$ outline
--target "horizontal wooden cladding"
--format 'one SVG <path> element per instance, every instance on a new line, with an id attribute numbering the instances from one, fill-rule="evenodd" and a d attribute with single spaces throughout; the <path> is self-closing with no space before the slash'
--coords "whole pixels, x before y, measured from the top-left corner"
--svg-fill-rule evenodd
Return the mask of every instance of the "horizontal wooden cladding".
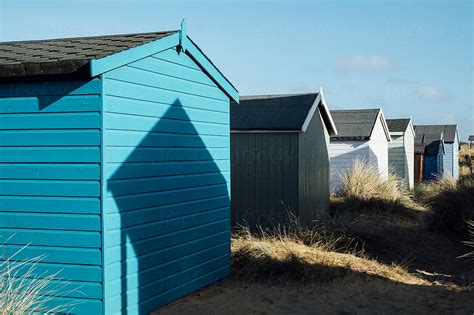
<path id="1" fill-rule="evenodd" d="M 53 179 L 76 180 L 100 180 L 100 167 L 98 163 L 96 164 L 20 164 L 4 163 L 0 165 L 0 179 Z"/>
<path id="2" fill-rule="evenodd" d="M 164 263 L 160 263 L 154 268 L 146 270 L 140 270 L 140 272 L 127 275 L 127 286 L 129 290 L 133 290 L 161 280 L 187 269 L 192 268 L 197 265 L 203 264 L 207 261 L 211 261 L 229 254 L 229 242 L 221 242 L 221 243 L 203 250 L 189 252 L 177 259 Z M 111 298 L 124 293 L 120 284 L 121 279 L 116 279 L 110 283 L 110 288 L 109 293 Z M 228 257 L 226 261 L 220 260 L 223 266 L 228 261 Z"/>
<path id="3" fill-rule="evenodd" d="M 160 90 L 167 90 L 180 93 L 219 100 L 229 102 L 228 97 L 218 87 L 214 86 L 205 85 L 190 81 L 185 78 L 177 78 L 146 70 L 137 68 L 130 65 L 119 68 L 107 73 L 107 79 L 119 80 L 143 86 L 147 86 L 159 89 Z"/>
<path id="4" fill-rule="evenodd" d="M 99 146 L 64 147 L 48 147 L 5 147 L 0 150 L 0 163 L 28 163 L 96 163 L 100 162 L 101 155 Z"/>
<path id="5" fill-rule="evenodd" d="M 201 97 L 191 94 L 177 93 L 174 91 L 165 90 L 152 87 L 134 84 L 127 82 L 109 79 L 104 82 L 105 92 L 107 96 L 123 97 L 125 98 L 167 104 L 173 104 L 176 106 L 184 108 L 190 107 L 227 113 L 229 112 L 229 100 L 224 100 L 211 98 Z M 106 100 L 106 109 L 109 110 L 108 99 Z"/>
<path id="6" fill-rule="evenodd" d="M 37 257 L 39 257 L 43 263 L 77 264 L 82 265 L 101 265 L 102 258 L 101 257 L 101 249 L 89 248 L 58 247 L 46 246 L 29 246 L 25 247 L 21 245 L 3 245 L 2 252 L 5 257 L 13 257 L 12 260 L 17 261 L 28 260 Z"/>
<path id="7" fill-rule="evenodd" d="M 102 300 L 100 299 L 74 298 L 57 297 L 59 298 L 49 299 L 45 302 L 45 307 L 49 309 L 62 308 L 60 309 L 66 308 L 62 311 L 67 314 L 102 314 L 103 310 Z"/>
<path id="8" fill-rule="evenodd" d="M 42 229 L 51 230 L 56 230 L 89 231 L 100 231 L 101 228 L 99 215 L 77 214 L 67 214 L 45 213 L 31 213 L 13 212 L 7 211 L 9 212 L 0 212 L 0 228 L 15 229 L 29 229 L 38 230 Z"/>
<path id="9" fill-rule="evenodd" d="M 173 218 L 185 216 L 209 210 L 229 207 L 229 196 L 219 196 L 217 197 L 206 198 L 163 206 L 147 208 L 121 213 L 116 213 L 106 214 L 104 218 L 107 222 L 106 226 L 106 230 L 112 230 L 145 224 Z"/>
<path id="10" fill-rule="evenodd" d="M 225 148 L 229 146 L 229 136 L 197 135 L 188 135 L 153 132 L 135 131 L 111 130 L 106 130 L 106 146 L 117 146 L 150 147 L 179 148 Z"/>
<path id="11" fill-rule="evenodd" d="M 94 95 L 68 96 L 70 95 L 61 97 L 55 96 L 36 96 L 26 97 L 4 98 L 0 98 L 0 114 L 21 113 L 37 113 L 74 112 L 89 112 L 100 111 L 101 105 L 101 97 L 98 95 Z"/>
<path id="12" fill-rule="evenodd" d="M 165 294 L 174 289 L 180 290 L 179 294 L 183 295 L 183 289 L 181 286 L 190 282 L 200 281 L 200 277 L 206 277 L 206 283 L 215 280 L 208 274 L 220 272 L 218 279 L 230 273 L 230 266 L 229 255 L 227 254 L 222 256 L 209 260 L 197 265 L 156 281 L 147 285 L 140 287 L 139 291 L 142 292 L 139 299 L 137 290 L 131 290 L 127 291 L 127 297 L 128 305 L 132 306 L 131 308 L 127 308 L 128 312 L 132 312 L 132 309 L 138 309 L 140 301 L 143 303 L 150 299 L 157 299 L 161 294 Z M 108 310 L 114 312 L 119 311 L 121 296 L 117 296 L 108 300 L 111 306 Z"/>
<path id="13" fill-rule="evenodd" d="M 105 178 L 109 179 L 113 177 L 113 179 L 130 178 L 142 178 L 163 176 L 172 175 L 201 174 L 199 173 L 227 172 L 230 170 L 230 160 L 217 160 L 215 161 L 192 161 L 170 162 L 164 162 L 124 163 L 108 163 L 105 167 Z M 1 166 L 0 168 L 0 175 L 1 173 Z"/>
<path id="14" fill-rule="evenodd" d="M 35 225 L 37 221 L 36 220 L 30 224 L 25 224 L 15 225 L 11 228 L 4 228 L 3 225 L 10 226 L 16 221 L 0 224 L 0 243 L 14 245 L 29 244 L 35 246 L 63 246 L 76 247 L 97 248 L 101 248 L 101 236 L 99 231 L 59 231 L 50 229 L 52 225 L 45 224 L 43 220 L 43 226 L 47 226 L 48 230 L 43 230 L 40 225 L 37 230 Z M 97 220 L 95 217 L 90 223 L 88 222 L 86 227 L 96 230 L 98 228 L 93 226 L 94 220 L 97 225 Z M 5 217 L 4 213 L 0 213 L 0 220 Z M 66 226 L 75 226 L 69 222 Z M 23 215 L 18 218 L 24 220 Z M 23 226 L 29 227 L 25 229 L 21 228 Z M 63 229 L 62 225 L 60 228 Z"/>
<path id="15" fill-rule="evenodd" d="M 42 197 L 36 196 L 32 197 L 26 196 L 0 196 L 0 211 L 7 212 L 26 212 L 69 213 L 92 214 L 100 214 L 100 200 L 98 197 L 94 198 L 66 197 Z"/>
<path id="16" fill-rule="evenodd" d="M 28 271 L 28 270 L 34 268 L 35 274 L 42 275 L 55 275 L 55 278 L 60 279 L 67 279 L 71 281 L 98 282 L 102 281 L 102 266 L 86 265 L 79 265 L 56 263 L 46 263 L 41 261 L 33 261 L 24 263 L 22 268 L 17 269 L 17 276 L 24 276 Z"/>
<path id="17" fill-rule="evenodd" d="M 61 180 L 0 180 L 0 195 L 21 196 L 52 196 L 75 197 L 100 197 L 100 185 L 99 181 L 83 181 Z"/>
<path id="18" fill-rule="evenodd" d="M 130 64 L 130 66 L 138 68 L 173 77 L 185 79 L 191 82 L 194 82 L 212 87 L 217 88 L 216 84 L 212 80 L 209 76 L 202 72 L 202 70 L 185 66 L 181 67 L 177 67 L 176 64 L 153 56 L 139 60 Z"/>
<path id="19" fill-rule="evenodd" d="M 228 184 L 219 184 L 217 185 L 212 185 L 192 188 L 171 190 L 158 192 L 143 193 L 132 195 L 113 197 L 107 197 L 104 201 L 104 208 L 107 213 L 121 212 L 131 210 L 170 204 L 206 198 L 228 195 Z"/>
<path id="20" fill-rule="evenodd" d="M 44 287 L 43 292 L 48 292 L 47 295 L 54 295 L 55 297 L 76 298 L 82 298 L 86 297 L 89 299 L 102 299 L 102 293 L 103 291 L 101 283 L 93 282 L 76 281 L 66 280 L 52 279 L 47 282 Z M 27 286 L 31 283 L 38 281 L 38 279 L 32 279 L 27 278 L 22 280 L 25 286 Z"/>
<path id="21" fill-rule="evenodd" d="M 177 53 L 179 52 L 177 50 L 172 48 L 172 49 L 165 50 L 153 55 L 152 56 L 152 57 L 175 64 L 176 65 L 190 68 L 196 70 L 201 71 L 201 68 L 190 58 L 185 54 L 181 53 Z"/>
<path id="22" fill-rule="evenodd" d="M 172 248 L 176 248 L 189 242 L 202 238 L 206 238 L 205 245 L 209 245 L 208 241 L 212 235 L 220 235 L 217 239 L 224 241 L 221 234 L 227 233 L 226 243 L 229 239 L 230 219 L 224 219 L 199 225 L 195 225 L 189 228 L 181 229 L 180 230 L 135 242 L 132 244 L 128 243 L 115 246 L 104 246 L 105 256 L 106 261 L 104 263 L 107 265 L 121 261 L 127 260 L 127 265 L 135 259 L 137 259 L 143 269 L 147 269 L 147 261 L 153 265 L 148 265 L 148 268 L 157 264 L 157 259 L 154 263 L 148 259 L 147 255 L 151 255 L 156 258 L 162 256 L 155 256 L 162 251 L 171 252 L 166 250 Z M 123 248 L 128 248 L 129 255 L 126 258 L 121 255 Z M 195 242 L 197 252 L 204 244 L 199 245 Z M 195 249 L 188 248 L 191 252 Z M 165 262 L 168 258 L 163 257 Z M 175 254 L 169 254 L 173 257 Z"/>
<path id="23" fill-rule="evenodd" d="M 229 150 L 225 148 L 214 148 L 210 149 L 198 148 L 160 148 L 140 147 L 136 148 L 132 147 L 107 147 L 106 162 L 118 163 L 147 162 L 169 162 L 192 161 L 204 161 L 229 160 Z"/>
<path id="24" fill-rule="evenodd" d="M 218 111 L 214 110 L 214 105 L 210 109 L 206 109 L 207 102 L 190 102 L 190 104 L 183 104 L 179 105 L 175 103 L 176 97 L 168 103 L 163 103 L 151 100 L 134 99 L 117 96 L 106 96 L 106 113 L 116 113 L 126 115 L 134 115 L 137 117 L 146 117 L 154 119 L 165 117 L 168 119 L 173 119 L 187 121 L 211 123 L 221 124 L 225 124 L 229 125 L 229 118 L 227 108 L 223 108 L 222 104 L 219 103 Z M 203 108 L 198 107 L 201 103 Z M 133 120 L 129 123 L 134 124 Z M 132 93 L 130 90 L 126 93 Z"/>
<path id="25" fill-rule="evenodd" d="M 128 235 L 129 238 L 133 240 L 133 244 L 128 243 L 126 247 L 135 248 L 130 254 L 138 253 L 137 249 L 139 246 L 137 242 L 148 239 L 155 238 L 166 233 L 170 233 L 215 221 L 217 220 L 228 219 L 230 216 L 230 207 L 225 207 L 223 208 L 210 210 L 166 220 L 162 220 L 134 226 L 113 230 L 108 232 L 107 247 L 119 245 L 124 246 L 122 237 L 124 233 Z M 146 247 L 139 247 L 146 251 Z"/>
<path id="26" fill-rule="evenodd" d="M 26 82 L 4 83 L 0 84 L 0 97 L 26 97 L 30 96 L 34 97 L 41 96 L 59 96 L 61 97 L 65 95 L 81 95 L 100 94 L 101 88 L 101 83 L 99 79 L 94 79 L 89 81 L 54 81 L 32 82 Z"/>
<path id="27" fill-rule="evenodd" d="M 100 132 L 99 128 L 94 130 L 12 130 L 4 131 L 0 130 L 0 146 L 91 146 L 100 145 Z"/>
<path id="28" fill-rule="evenodd" d="M 167 247 L 162 247 L 159 249 L 147 254 L 141 255 L 139 261 L 133 258 L 125 260 L 121 260 L 119 256 L 115 257 L 117 259 L 110 261 L 104 263 L 108 264 L 104 270 L 104 276 L 107 281 L 112 281 L 116 279 L 120 279 L 122 267 L 126 262 L 127 267 L 127 275 L 134 274 L 133 270 L 140 268 L 141 272 L 144 272 L 155 269 L 171 261 L 174 261 L 190 254 L 200 252 L 205 250 L 222 244 L 226 247 L 228 252 L 230 252 L 229 236 L 229 232 L 221 230 L 220 232 L 211 232 L 177 244 Z M 183 231 L 175 234 L 173 235 L 182 235 Z M 192 232 L 196 235 L 201 235 L 196 233 Z M 104 259 L 108 259 L 111 257 L 107 257 Z M 202 235 L 202 229 L 200 229 L 201 233 Z M 189 231 L 194 231 L 194 229 Z"/>
<path id="29" fill-rule="evenodd" d="M 178 120 L 174 118 L 169 119 L 166 114 L 166 118 L 160 117 L 152 117 L 131 115 L 112 113 L 107 113 L 106 128 L 108 129 L 121 130 L 129 130 L 149 132 L 158 132 L 167 133 L 203 135 L 229 136 L 230 131 L 227 119 L 229 118 L 221 118 L 215 122 L 207 122 L 191 121 L 188 119 L 182 120 Z M 205 119 L 205 117 L 200 118 Z"/>
<path id="30" fill-rule="evenodd" d="M 186 188 L 228 183 L 230 179 L 230 175 L 229 172 L 225 173 L 218 172 L 217 171 L 213 173 L 198 174 L 184 175 L 168 176 L 145 178 L 123 179 L 114 179 L 113 177 L 107 181 L 107 196 L 119 196 L 140 193 L 153 192 L 167 190 Z"/>
<path id="31" fill-rule="evenodd" d="M 129 313 L 137 312 L 139 308 L 150 312 L 156 309 L 157 305 L 163 306 L 172 302 L 210 284 L 214 283 L 223 278 L 230 275 L 230 264 L 224 267 L 217 269 L 203 275 L 193 278 L 186 277 L 187 281 L 176 286 L 164 292 L 154 296 L 138 304 L 127 308 Z"/>
<path id="32" fill-rule="evenodd" d="M 60 113 L 16 114 L 0 115 L 0 129 L 6 130 L 41 129 L 78 129 L 76 128 L 85 129 L 83 128 L 97 129 L 101 128 L 101 117 L 99 112 L 81 112 L 79 113 Z"/>

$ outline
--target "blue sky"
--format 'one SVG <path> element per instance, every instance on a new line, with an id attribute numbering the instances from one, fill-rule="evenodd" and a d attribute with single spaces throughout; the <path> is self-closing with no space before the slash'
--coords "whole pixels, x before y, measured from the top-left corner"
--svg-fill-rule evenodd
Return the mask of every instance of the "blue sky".
<path id="1" fill-rule="evenodd" d="M 387 118 L 412 117 L 417 124 L 459 123 L 462 140 L 474 132 L 474 108 L 473 23 L 474 9 L 472 1 L 290 1 L 78 1 L 16 1 L 0 0 L 0 41 L 157 31 L 179 28 L 183 16 L 187 21 L 189 34 L 239 90 L 241 95 L 254 94 L 290 93 L 317 91 L 322 85 L 326 100 L 331 109 L 382 107 Z"/>

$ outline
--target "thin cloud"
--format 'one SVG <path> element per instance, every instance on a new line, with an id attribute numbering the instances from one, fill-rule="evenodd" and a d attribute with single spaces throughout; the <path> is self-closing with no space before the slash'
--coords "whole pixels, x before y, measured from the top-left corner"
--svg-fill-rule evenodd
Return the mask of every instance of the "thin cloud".
<path id="1" fill-rule="evenodd" d="M 384 57 L 375 55 L 355 55 L 342 60 L 341 63 L 343 70 L 348 71 L 384 71 L 392 69 L 394 67 L 394 63 L 390 60 Z"/>
<path id="2" fill-rule="evenodd" d="M 422 86 L 418 87 L 417 92 L 418 96 L 422 101 L 431 102 L 439 102 L 447 99 L 447 97 L 443 92 L 436 88 L 432 86 L 424 85 L 426 86 Z"/>

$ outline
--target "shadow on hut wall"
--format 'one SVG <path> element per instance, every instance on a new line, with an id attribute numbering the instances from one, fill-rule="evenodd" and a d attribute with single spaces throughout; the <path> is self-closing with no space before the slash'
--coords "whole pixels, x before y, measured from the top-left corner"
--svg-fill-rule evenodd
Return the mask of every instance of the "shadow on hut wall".
<path id="1" fill-rule="evenodd" d="M 366 165 L 376 168 L 381 176 L 388 169 L 379 169 L 379 160 L 377 154 L 375 154 L 371 147 L 367 146 L 363 144 L 356 143 L 352 145 L 353 150 L 330 158 L 330 183 L 331 193 L 337 193 L 341 190 L 342 186 L 342 178 L 352 169 L 354 164 L 358 161 L 362 162 Z M 339 167 L 340 164 L 344 167 Z"/>
<path id="2" fill-rule="evenodd" d="M 183 108 L 180 102 L 177 98 L 174 103 L 157 122 L 126 159 L 107 181 L 107 189 L 111 194 L 120 213 L 121 273 L 122 314 L 127 314 L 138 305 L 138 314 L 146 314 L 155 308 L 161 306 L 194 290 L 190 288 L 192 281 L 200 277 L 199 283 L 203 283 L 202 277 L 209 277 L 207 283 L 217 280 L 208 275 L 217 269 L 227 267 L 230 273 L 229 219 L 230 215 L 229 202 L 228 179 L 216 164 L 209 150 L 210 145 L 204 142 Z M 133 169 L 128 166 L 138 162 L 150 168 L 151 178 L 134 178 Z M 212 233 L 221 235 L 218 243 Z M 154 155 L 148 155 L 147 150 L 154 150 Z M 174 162 L 164 167 L 159 164 Z M 187 117 L 178 121 L 176 117 Z"/>

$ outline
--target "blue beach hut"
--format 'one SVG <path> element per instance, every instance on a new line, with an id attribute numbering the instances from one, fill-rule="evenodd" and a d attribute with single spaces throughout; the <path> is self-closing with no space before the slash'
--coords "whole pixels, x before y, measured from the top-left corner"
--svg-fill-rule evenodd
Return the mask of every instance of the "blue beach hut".
<path id="1" fill-rule="evenodd" d="M 81 314 L 144 314 L 230 274 L 230 167 L 229 100 L 239 101 L 239 93 L 189 37 L 184 26 L 180 31 L 32 41 L 0 43 L 0 243 L 4 244 L 3 259 L 12 255 L 28 243 L 12 260 L 22 260 L 44 255 L 34 270 L 40 275 L 57 274 L 55 283 L 64 284 L 50 302 L 52 306 L 60 304 L 70 305 L 66 311 Z"/>
<path id="2" fill-rule="evenodd" d="M 424 164 L 424 173 L 423 175 L 424 181 L 432 181 L 443 175 L 444 169 L 444 159 L 445 151 L 444 147 L 443 132 L 438 132 L 440 133 L 425 134 L 423 140 L 424 145 L 425 143 Z"/>

